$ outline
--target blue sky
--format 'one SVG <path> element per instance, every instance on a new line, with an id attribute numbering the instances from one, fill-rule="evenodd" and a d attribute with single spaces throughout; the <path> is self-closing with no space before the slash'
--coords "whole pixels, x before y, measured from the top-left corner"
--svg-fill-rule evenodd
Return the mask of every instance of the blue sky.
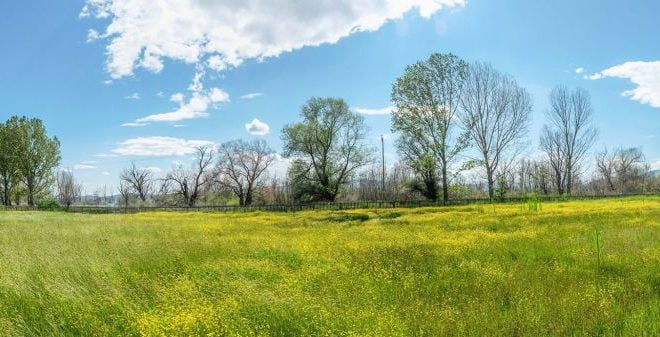
<path id="1" fill-rule="evenodd" d="M 556 84 L 585 88 L 591 93 L 595 112 L 594 124 L 601 132 L 594 150 L 624 146 L 641 146 L 649 162 L 660 167 L 660 50 L 658 46 L 660 1 L 547 1 L 423 0 L 299 1 L 297 6 L 288 6 L 286 1 L 253 0 L 244 2 L 218 0 L 213 6 L 202 0 L 169 1 L 125 0 L 56 1 L 1 1 L 0 60 L 0 121 L 17 114 L 41 118 L 62 143 L 63 166 L 73 168 L 89 192 L 99 185 L 116 185 L 119 170 L 132 162 L 166 171 L 176 162 L 188 163 L 190 146 L 207 142 L 217 143 L 237 138 L 265 138 L 275 150 L 281 150 L 280 131 L 285 124 L 297 121 L 300 106 L 312 96 L 342 97 L 355 109 L 379 110 L 389 107 L 390 86 L 408 64 L 428 57 L 432 52 L 451 52 L 468 61 L 487 61 L 501 71 L 512 75 L 533 94 L 534 112 L 527 153 L 537 153 L 537 140 L 547 106 L 547 95 Z M 378 134 L 389 133 L 390 118 L 385 115 L 365 115 L 374 146 L 379 142 Z M 395 161 L 395 152 L 388 138 L 388 161 Z M 198 83 L 204 88 L 190 88 L 196 74 L 202 74 Z M 249 134 L 245 125 L 256 119 L 251 131 L 265 135 Z"/>

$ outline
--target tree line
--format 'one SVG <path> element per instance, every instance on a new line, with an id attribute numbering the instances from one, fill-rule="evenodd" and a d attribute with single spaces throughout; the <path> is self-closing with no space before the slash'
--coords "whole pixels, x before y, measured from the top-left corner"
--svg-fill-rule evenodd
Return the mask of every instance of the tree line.
<path id="1" fill-rule="evenodd" d="M 385 163 L 377 161 L 376 150 L 366 139 L 368 129 L 363 116 L 354 112 L 342 98 L 311 98 L 301 108 L 299 121 L 286 125 L 282 130 L 283 151 L 279 155 L 262 140 L 233 140 L 217 146 L 197 147 L 194 161 L 190 166 L 178 165 L 161 177 L 156 177 L 153 171 L 132 164 L 120 172 L 117 203 L 126 206 L 131 204 L 180 205 L 190 206 L 234 202 L 238 204 L 308 202 L 347 200 L 441 199 L 473 197 L 499 198 L 530 193 L 548 194 L 657 192 L 660 188 L 659 177 L 652 175 L 640 148 L 605 150 L 596 154 L 592 177 L 585 176 L 587 161 L 598 134 L 593 125 L 594 112 L 589 93 L 583 89 L 558 86 L 551 91 L 543 128 L 537 146 L 543 156 L 528 159 L 521 155 L 533 142 L 527 137 L 533 109 L 530 93 L 513 78 L 482 62 L 468 63 L 455 55 L 435 53 L 427 59 L 408 66 L 392 86 L 391 99 L 393 106 L 391 132 L 398 136 L 395 142 L 399 161 L 385 168 Z M 46 136 L 40 121 L 14 117 L 0 128 L 2 152 L 3 203 L 11 205 L 11 198 L 25 191 L 29 205 L 33 204 L 35 196 L 42 195 L 53 181 L 57 181 L 55 194 L 63 205 L 68 206 L 80 197 L 80 189 L 70 171 L 60 171 L 55 179 L 48 175 L 59 163 L 59 142 Z M 277 158 L 289 162 L 286 177 L 273 177 L 268 170 Z"/>

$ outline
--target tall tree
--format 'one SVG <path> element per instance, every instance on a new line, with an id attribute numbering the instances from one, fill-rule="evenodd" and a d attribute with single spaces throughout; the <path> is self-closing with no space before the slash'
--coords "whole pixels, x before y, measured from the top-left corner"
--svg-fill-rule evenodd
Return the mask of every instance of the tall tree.
<path id="1" fill-rule="evenodd" d="M 16 158 L 17 167 L 20 178 L 26 189 L 28 205 L 33 206 L 35 202 L 35 198 L 44 194 L 49 191 L 53 184 L 54 180 L 54 170 L 58 166 L 61 159 L 60 150 L 60 143 L 57 137 L 49 138 L 41 120 L 36 118 L 30 119 L 26 117 L 13 117 L 5 123 L 10 129 L 14 130 Z"/>
<path id="2" fill-rule="evenodd" d="M 407 67 L 403 75 L 396 80 L 392 90 L 391 99 L 395 107 L 392 118 L 392 130 L 400 134 L 397 144 L 398 151 L 408 164 L 423 181 L 420 188 L 425 196 L 431 199 L 438 199 L 438 175 L 442 183 L 443 200 L 449 200 L 449 171 L 458 154 L 469 146 L 467 133 L 458 133 L 454 131 L 464 83 L 467 76 L 468 66 L 464 61 L 452 54 L 435 54 L 431 55 L 428 60 L 415 63 Z"/>
<path id="3" fill-rule="evenodd" d="M 275 158 L 274 151 L 262 140 L 256 140 L 249 142 L 241 140 L 235 140 L 221 144 L 218 151 L 220 157 L 217 168 L 218 178 L 218 182 L 224 187 L 229 189 L 239 200 L 241 206 L 253 204 L 255 194 L 261 182 L 261 178 Z"/>
<path id="4" fill-rule="evenodd" d="M 586 90 L 579 88 L 571 90 L 559 85 L 550 93 L 550 108 L 546 114 L 548 124 L 544 127 L 541 137 L 541 147 L 546 153 L 553 167 L 561 168 L 561 172 L 555 170 L 558 187 L 559 192 L 571 193 L 575 179 L 580 170 L 580 165 L 596 137 L 597 133 L 596 129 L 591 126 L 593 111 L 590 96 Z"/>
<path id="5" fill-rule="evenodd" d="M 212 181 L 212 177 L 210 173 L 213 163 L 215 155 L 215 149 L 211 146 L 201 146 L 196 148 L 197 155 L 192 169 L 187 170 L 180 166 L 176 168 L 166 176 L 165 181 L 174 183 L 176 191 L 188 207 L 194 207 L 201 194 L 203 186 Z"/>
<path id="6" fill-rule="evenodd" d="M 17 162 L 16 141 L 16 131 L 10 125 L 4 124 L 0 124 L 0 189 L 2 193 L 0 196 L 3 205 L 10 206 L 12 203 L 12 193 L 15 187 L 19 182 L 19 175 Z"/>
<path id="7" fill-rule="evenodd" d="M 464 85 L 461 103 L 463 110 L 461 116 L 464 126 L 469 133 L 472 141 L 481 154 L 479 162 L 485 170 L 488 185 L 489 197 L 493 200 L 495 189 L 495 176 L 502 164 L 506 154 L 515 148 L 526 133 L 530 119 L 532 107 L 529 93 L 523 88 L 519 87 L 515 80 L 495 70 L 490 64 L 476 63 L 470 66 L 469 73 Z"/>
<path id="8" fill-rule="evenodd" d="M 295 196 L 300 200 L 325 201 L 334 201 L 340 192 L 341 188 L 348 182 L 357 169 L 371 162 L 370 150 L 364 142 L 366 126 L 362 117 L 349 109 L 347 103 L 343 99 L 329 98 L 311 98 L 302 108 L 301 114 L 303 119 L 301 122 L 285 126 L 282 132 L 282 137 L 284 144 L 284 157 L 295 158 L 289 171 L 295 190 Z"/>
<path id="9" fill-rule="evenodd" d="M 144 202 L 146 201 L 148 196 L 152 189 L 153 179 L 153 172 L 146 168 L 138 168 L 133 161 L 130 167 L 124 169 L 120 174 L 120 181 L 123 181 L 125 183 L 125 187 L 127 186 L 131 188 L 136 195 Z"/>

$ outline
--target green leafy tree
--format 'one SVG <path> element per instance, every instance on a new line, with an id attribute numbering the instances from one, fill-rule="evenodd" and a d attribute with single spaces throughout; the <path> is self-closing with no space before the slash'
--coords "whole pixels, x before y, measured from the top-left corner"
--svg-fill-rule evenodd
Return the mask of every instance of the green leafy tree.
<path id="1" fill-rule="evenodd" d="M 3 205 L 10 206 L 12 203 L 12 197 L 19 182 L 19 177 L 17 163 L 16 141 L 15 130 L 11 128 L 11 125 L 5 124 L 0 124 L 0 189 L 2 192 L 1 197 Z"/>
<path id="2" fill-rule="evenodd" d="M 417 185 L 423 195 L 432 200 L 438 199 L 439 179 L 442 185 L 443 200 L 448 200 L 449 194 L 450 167 L 461 151 L 468 147 L 469 143 L 467 134 L 456 129 L 456 117 L 460 102 L 464 83 L 467 76 L 468 64 L 453 54 L 441 54 L 435 53 L 430 56 L 428 60 L 409 65 L 402 76 L 397 79 L 392 90 L 391 99 L 395 107 L 392 118 L 392 131 L 401 134 L 396 144 L 400 155 L 422 180 L 422 183 Z"/>
<path id="3" fill-rule="evenodd" d="M 14 132 L 15 141 L 16 158 L 16 162 L 18 171 L 21 181 L 25 186 L 27 197 L 28 205 L 32 206 L 35 205 L 35 199 L 48 193 L 53 184 L 55 179 L 54 170 L 59 164 L 61 159 L 60 148 L 60 141 L 55 137 L 49 138 L 42 121 L 36 118 L 30 119 L 26 117 L 13 117 L 6 123 Z"/>
<path id="4" fill-rule="evenodd" d="M 302 108 L 301 115 L 304 121 L 285 126 L 282 132 L 282 137 L 284 144 L 284 157 L 295 159 L 289 170 L 295 196 L 298 200 L 317 201 L 334 201 L 339 194 L 342 188 L 349 180 L 357 169 L 371 162 L 370 150 L 364 142 L 366 126 L 362 117 L 350 110 L 348 104 L 342 99 L 330 98 L 311 98 Z"/>

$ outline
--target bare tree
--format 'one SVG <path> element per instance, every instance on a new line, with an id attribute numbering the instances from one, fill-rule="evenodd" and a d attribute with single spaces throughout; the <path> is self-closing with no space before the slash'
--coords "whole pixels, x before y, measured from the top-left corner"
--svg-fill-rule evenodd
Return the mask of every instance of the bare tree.
<path id="1" fill-rule="evenodd" d="M 196 148 L 197 155 L 192 169 L 188 170 L 180 166 L 176 168 L 166 176 L 165 181 L 173 183 L 177 194 L 181 197 L 186 205 L 190 207 L 194 207 L 201 193 L 203 186 L 212 181 L 211 169 L 214 161 L 215 151 L 212 146 L 202 146 Z M 167 189 L 167 184 L 162 186 Z"/>
<path id="2" fill-rule="evenodd" d="M 120 198 L 121 203 L 125 206 L 123 207 L 128 207 L 132 196 L 132 188 L 129 183 L 123 180 L 121 180 L 119 184 L 118 190 Z"/>
<path id="3" fill-rule="evenodd" d="M 123 170 L 120 174 L 120 180 L 133 190 L 142 201 L 146 201 L 149 194 L 151 192 L 153 180 L 153 173 L 150 169 L 136 167 L 135 163 L 133 161 L 130 167 Z"/>
<path id="4" fill-rule="evenodd" d="M 493 200 L 495 189 L 495 176 L 504 172 L 498 172 L 505 160 L 504 156 L 510 151 L 516 148 L 527 131 L 532 108 L 530 94 L 523 88 L 519 87 L 515 80 L 495 70 L 491 65 L 483 63 L 476 63 L 471 65 L 463 89 L 461 103 L 463 110 L 461 117 L 465 128 L 469 133 L 473 142 L 481 154 L 480 163 L 485 169 L 488 186 L 489 197 Z"/>
<path id="5" fill-rule="evenodd" d="M 545 126 L 541 136 L 541 147 L 546 153 L 554 168 L 559 192 L 565 192 L 570 194 L 575 178 L 579 172 L 581 162 L 596 138 L 597 132 L 591 125 L 593 110 L 588 92 L 579 88 L 572 91 L 560 85 L 550 93 L 550 108 L 546 114 L 549 125 Z"/>
<path id="6" fill-rule="evenodd" d="M 58 173 L 56 178 L 57 194 L 58 200 L 61 205 L 68 209 L 80 196 L 81 194 L 82 187 L 78 184 L 76 182 L 72 171 L 68 170 L 63 170 Z"/>
<path id="7" fill-rule="evenodd" d="M 616 164 L 616 158 L 614 154 L 610 154 L 607 149 L 606 149 L 596 155 L 596 164 L 598 172 L 601 176 L 607 186 L 607 189 L 611 192 L 616 190 L 615 184 Z"/>
<path id="8" fill-rule="evenodd" d="M 453 130 L 456 124 L 455 117 L 459 107 L 464 82 L 467 75 L 468 65 L 453 54 L 432 54 L 428 60 L 416 63 L 407 67 L 404 74 L 393 85 L 391 99 L 395 106 L 392 117 L 392 130 L 400 134 L 397 144 L 398 151 L 409 165 L 422 180 L 417 189 L 429 199 L 436 199 L 438 195 L 438 175 L 442 183 L 443 200 L 447 200 L 449 196 L 449 174 L 450 166 L 458 154 L 468 146 L 468 137 L 466 133 L 455 135 Z"/>
<path id="9" fill-rule="evenodd" d="M 255 190 L 259 187 L 261 176 L 275 159 L 274 153 L 263 140 L 255 140 L 251 142 L 247 142 L 242 140 L 235 140 L 221 144 L 219 148 L 219 160 L 217 170 L 217 181 L 224 187 L 230 189 L 239 200 L 240 205 L 249 205 L 253 203 Z"/>
<path id="10" fill-rule="evenodd" d="M 621 187 L 622 192 L 627 193 L 633 188 L 629 184 L 633 183 L 638 177 L 642 175 L 642 171 L 641 167 L 644 162 L 644 156 L 642 152 L 639 148 L 629 148 L 625 149 L 619 149 L 615 152 L 616 164 L 615 170 Z"/>

